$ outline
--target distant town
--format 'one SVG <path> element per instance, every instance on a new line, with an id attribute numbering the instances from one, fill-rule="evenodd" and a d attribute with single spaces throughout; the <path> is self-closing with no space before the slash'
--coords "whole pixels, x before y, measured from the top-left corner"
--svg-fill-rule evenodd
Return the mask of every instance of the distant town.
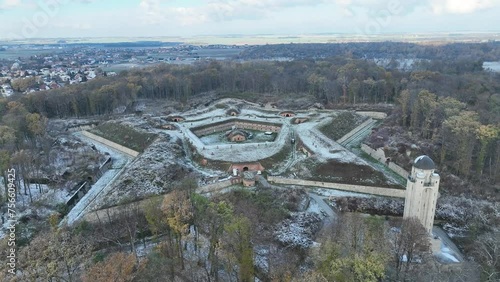
<path id="1" fill-rule="evenodd" d="M 229 58 L 240 53 L 247 46 L 225 45 L 209 45 L 203 46 L 156 42 L 138 43 L 83 44 L 66 44 L 62 41 L 57 44 L 35 45 L 12 45 L 0 46 L 0 95 L 7 97 L 19 92 L 23 94 L 60 88 L 68 85 L 84 83 L 95 78 L 106 76 L 116 76 L 120 71 L 149 66 L 161 63 L 180 64 L 188 64 L 205 59 L 222 59 Z"/>

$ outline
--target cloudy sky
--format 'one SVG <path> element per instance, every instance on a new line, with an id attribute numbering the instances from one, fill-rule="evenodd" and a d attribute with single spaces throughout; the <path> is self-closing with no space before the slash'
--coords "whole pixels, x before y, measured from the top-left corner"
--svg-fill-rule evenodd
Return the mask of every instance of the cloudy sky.
<path id="1" fill-rule="evenodd" d="M 183 36 L 241 34 L 249 35 L 260 34 L 295 35 L 322 33 L 376 34 L 383 33 L 413 33 L 471 31 L 500 31 L 500 0 L 118 0 L 0 0 L 0 39 L 44 37 L 53 38 L 62 37 Z"/>

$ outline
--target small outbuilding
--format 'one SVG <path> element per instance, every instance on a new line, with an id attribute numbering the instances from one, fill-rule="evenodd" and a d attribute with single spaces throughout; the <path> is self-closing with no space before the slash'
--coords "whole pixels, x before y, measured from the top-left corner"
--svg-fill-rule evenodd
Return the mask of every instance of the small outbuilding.
<path id="1" fill-rule="evenodd" d="M 226 111 L 226 115 L 231 116 L 237 116 L 241 113 L 240 112 L 238 109 L 234 108 L 230 108 L 230 109 Z"/>
<path id="2" fill-rule="evenodd" d="M 297 115 L 292 111 L 284 111 L 279 114 L 283 117 L 294 117 Z"/>
<path id="3" fill-rule="evenodd" d="M 171 124 L 165 124 L 161 126 L 162 129 L 171 130 L 175 130 L 177 129 L 175 125 Z"/>
<path id="4" fill-rule="evenodd" d="M 169 121 L 174 122 L 181 122 L 185 121 L 185 118 L 181 116 L 170 116 L 168 119 Z"/>
<path id="5" fill-rule="evenodd" d="M 295 117 L 292 122 L 292 123 L 296 124 L 300 124 L 305 122 L 308 121 L 308 118 L 304 117 Z"/>
<path id="6" fill-rule="evenodd" d="M 234 129 L 226 133 L 226 136 L 229 141 L 234 142 L 243 142 L 247 140 L 248 140 L 251 135 L 249 132 L 241 129 Z"/>
<path id="7" fill-rule="evenodd" d="M 243 182 L 242 180 L 243 186 L 247 187 L 251 187 L 255 186 L 256 182 L 255 177 L 255 172 L 247 171 L 246 171 L 242 173 L 243 175 Z"/>

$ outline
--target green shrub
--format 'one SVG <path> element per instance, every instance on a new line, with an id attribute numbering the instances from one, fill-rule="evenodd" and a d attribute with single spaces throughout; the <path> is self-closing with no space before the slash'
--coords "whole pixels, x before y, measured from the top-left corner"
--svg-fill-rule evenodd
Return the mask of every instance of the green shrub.
<path id="1" fill-rule="evenodd" d="M 56 205 L 56 210 L 60 215 L 61 213 L 61 217 L 63 217 L 68 214 L 70 210 L 68 206 L 64 203 L 60 203 Z"/>
<path id="2" fill-rule="evenodd" d="M 94 264 L 104 261 L 104 260 L 106 257 L 107 256 L 103 253 L 99 251 L 97 251 L 92 260 Z"/>

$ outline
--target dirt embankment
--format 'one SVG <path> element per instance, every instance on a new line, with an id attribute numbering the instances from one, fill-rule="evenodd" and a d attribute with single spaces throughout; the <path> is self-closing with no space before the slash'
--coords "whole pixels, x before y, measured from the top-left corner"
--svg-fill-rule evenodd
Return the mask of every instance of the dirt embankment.
<path id="1" fill-rule="evenodd" d="M 385 177 L 383 173 L 378 171 L 367 165 L 351 163 L 342 163 L 337 161 L 331 160 L 324 163 L 320 163 L 312 159 L 310 159 L 296 165 L 291 171 L 296 174 L 298 178 L 309 180 L 318 181 L 332 182 L 345 184 L 360 185 L 394 188 L 401 188 L 399 185 L 395 184 Z"/>

